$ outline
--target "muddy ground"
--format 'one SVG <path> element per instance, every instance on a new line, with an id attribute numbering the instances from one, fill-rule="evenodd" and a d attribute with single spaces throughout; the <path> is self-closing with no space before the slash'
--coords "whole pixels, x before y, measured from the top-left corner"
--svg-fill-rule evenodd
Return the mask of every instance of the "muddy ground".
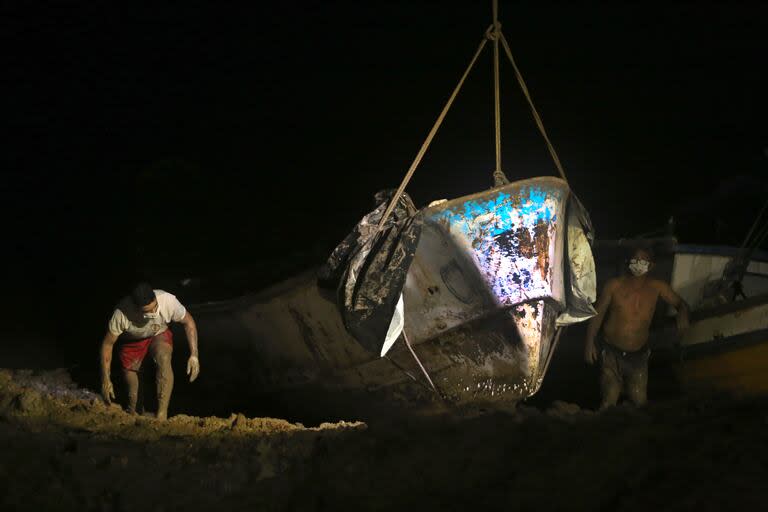
<path id="1" fill-rule="evenodd" d="M 763 509 L 768 498 L 768 402 L 756 399 L 693 398 L 659 401 L 641 409 L 620 406 L 599 414 L 561 401 L 544 410 L 524 405 L 514 413 L 481 415 L 476 417 L 391 418 L 368 422 L 337 421 L 312 427 L 272 418 L 249 418 L 235 413 L 228 418 L 175 416 L 163 423 L 149 417 L 128 415 L 116 406 L 106 407 L 95 393 L 74 384 L 65 370 L 35 373 L 28 370 L 0 370 L 0 508 L 11 510 L 351 510 L 536 510 L 720 510 L 749 506 Z"/>

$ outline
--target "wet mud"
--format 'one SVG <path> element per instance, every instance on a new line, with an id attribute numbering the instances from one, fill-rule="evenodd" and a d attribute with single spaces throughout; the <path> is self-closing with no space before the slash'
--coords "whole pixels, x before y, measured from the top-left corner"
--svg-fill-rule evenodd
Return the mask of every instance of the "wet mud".
<path id="1" fill-rule="evenodd" d="M 514 413 L 478 415 L 474 417 L 391 417 L 369 422 L 337 421 L 310 426 L 272 418 L 252 418 L 236 412 L 225 418 L 176 415 L 163 422 L 150 417 L 130 415 L 116 405 L 107 407 L 94 392 L 76 386 L 65 371 L 0 370 L 0 507 L 4 510 L 371 510 L 650 510 L 713 510 L 763 506 L 768 496 L 763 484 L 768 476 L 768 402 L 763 399 L 736 400 L 713 396 L 659 401 L 640 409 L 622 405 L 599 413 L 557 400 L 544 409 L 521 405 Z"/>

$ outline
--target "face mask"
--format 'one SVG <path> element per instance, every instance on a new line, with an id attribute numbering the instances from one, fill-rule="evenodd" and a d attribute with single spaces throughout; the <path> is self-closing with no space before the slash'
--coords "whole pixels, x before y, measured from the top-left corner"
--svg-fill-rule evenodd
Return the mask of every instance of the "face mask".
<path id="1" fill-rule="evenodd" d="M 650 262 L 645 260 L 637 259 L 632 258 L 629 263 L 629 269 L 631 273 L 635 276 L 641 276 L 645 274 L 649 271 L 650 266 Z"/>

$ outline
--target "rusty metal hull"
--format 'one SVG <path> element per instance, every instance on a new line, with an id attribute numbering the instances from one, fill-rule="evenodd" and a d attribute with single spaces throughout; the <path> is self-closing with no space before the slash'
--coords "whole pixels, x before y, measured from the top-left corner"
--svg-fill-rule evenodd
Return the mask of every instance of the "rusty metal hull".
<path id="1" fill-rule="evenodd" d="M 415 351 L 442 396 L 442 404 L 506 407 L 537 392 L 553 349 L 558 315 L 564 310 L 566 298 L 563 281 L 569 190 L 564 181 L 548 177 L 526 180 L 451 201 L 423 210 L 424 228 L 404 287 L 405 329 Z M 199 306 L 193 310 L 200 318 L 201 339 L 215 339 L 216 347 L 210 357 L 231 357 L 248 370 L 248 384 L 266 392 L 305 389 L 378 392 L 375 396 L 414 407 L 436 400 L 415 360 L 400 338 L 385 358 L 365 350 L 346 332 L 333 297 L 318 289 L 312 271 L 264 292 L 226 304 Z"/>

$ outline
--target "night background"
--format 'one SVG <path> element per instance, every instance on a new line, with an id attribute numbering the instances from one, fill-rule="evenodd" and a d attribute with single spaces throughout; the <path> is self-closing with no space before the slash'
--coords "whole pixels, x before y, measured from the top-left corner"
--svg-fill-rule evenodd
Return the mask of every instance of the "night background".
<path id="1" fill-rule="evenodd" d="M 91 5 L 38 7 L 6 6 L 2 14 L 5 49 L 3 116 L 7 125 L 3 187 L 6 235 L 5 254 L 16 305 L 29 312 L 29 300 L 52 306 L 50 327 L 38 318 L 33 329 L 99 325 L 99 331 L 118 297 L 139 277 L 170 284 L 187 277 L 204 278 L 208 300 L 252 290 L 320 262 L 372 204 L 376 190 L 397 186 L 490 23 L 490 2 L 290 2 L 246 6 L 124 7 Z M 573 187 L 591 213 L 598 239 L 630 237 L 662 228 L 672 215 L 683 243 L 739 244 L 765 198 L 768 148 L 765 5 L 689 3 L 655 6 L 501 2 L 500 21 Z M 491 54 L 487 47 L 407 190 L 420 207 L 435 199 L 456 197 L 489 188 L 494 165 Z M 557 174 L 505 58 L 502 62 L 502 166 L 510 179 Z"/>
<path id="2" fill-rule="evenodd" d="M 319 264 L 374 205 L 373 194 L 399 184 L 491 22 L 491 1 L 328 2 L 194 3 L 171 5 L 4 3 L 0 10 L 3 59 L 0 104 L 6 133 L 1 155 L 5 275 L 0 334 L 0 368 L 66 368 L 79 384 L 97 389 L 98 348 L 114 305 L 140 279 L 174 293 L 187 305 L 230 298 L 256 291 Z M 680 243 L 739 246 L 768 196 L 768 74 L 766 70 L 768 5 L 757 3 L 621 3 L 499 2 L 502 27 L 572 187 L 590 213 L 599 241 L 663 233 L 671 217 Z M 446 492 L 445 504 L 465 510 L 478 502 L 449 498 L 467 488 L 498 504 L 519 490 L 521 507 L 587 503 L 586 509 L 618 509 L 623 495 L 636 497 L 625 510 L 654 509 L 667 493 L 680 496 L 679 509 L 732 503 L 731 490 L 743 487 L 740 499 L 765 503 L 760 490 L 768 468 L 752 450 L 764 450 L 765 405 L 754 415 L 754 404 L 679 407 L 653 401 L 648 412 L 608 412 L 595 424 L 587 412 L 569 425 L 525 409 L 521 420 L 506 418 L 426 427 L 410 438 L 410 426 L 371 431 L 373 441 L 354 434 L 323 449 L 337 459 L 317 457 L 293 438 L 281 441 L 308 459 L 286 478 L 236 484 L 266 501 L 272 491 L 311 501 L 316 510 L 326 489 L 342 501 L 365 490 L 386 497 L 426 489 Z M 494 167 L 492 49 L 488 44 L 407 189 L 417 206 L 490 189 Z M 502 166 L 509 180 L 557 174 L 509 64 L 502 52 Z M 197 483 L 197 470 L 228 458 L 248 463 L 287 452 L 253 445 L 197 445 L 193 464 L 180 455 L 158 462 L 121 437 L 113 445 L 131 461 L 107 467 L 140 473 L 163 501 L 160 470 Z M 29 473 L 55 485 L 73 441 L 7 431 L 0 417 L 0 441 L 18 442 Z M 178 372 L 175 413 L 198 414 L 183 402 L 207 385 L 214 403 L 217 382 L 205 382 L 207 356 L 217 348 L 201 337 L 202 380 L 189 386 Z M 238 477 L 238 464 L 204 475 L 222 488 L 174 492 L 179 506 L 202 492 L 241 499 L 227 490 Z M 73 491 L 83 509 L 121 510 L 116 496 L 86 497 Z M 7 457 L 0 462 L 0 506 L 11 472 Z M 681 490 L 690 481 L 711 494 L 688 499 Z M 77 457 L 92 461 L 89 440 L 78 439 Z M 405 482 L 380 487 L 376 470 Z M 577 356 L 581 381 L 598 382 Z M 37 480 L 17 477 L 19 497 Z M 382 465 L 354 466 L 360 452 Z M 521 454 L 510 471 L 504 449 Z M 185 364 L 186 344 L 174 356 L 176 366 Z M 455 475 L 467 475 L 453 490 L 445 487 Z M 552 493 L 551 480 L 565 487 Z M 307 486 L 294 493 L 295 481 Z"/>

